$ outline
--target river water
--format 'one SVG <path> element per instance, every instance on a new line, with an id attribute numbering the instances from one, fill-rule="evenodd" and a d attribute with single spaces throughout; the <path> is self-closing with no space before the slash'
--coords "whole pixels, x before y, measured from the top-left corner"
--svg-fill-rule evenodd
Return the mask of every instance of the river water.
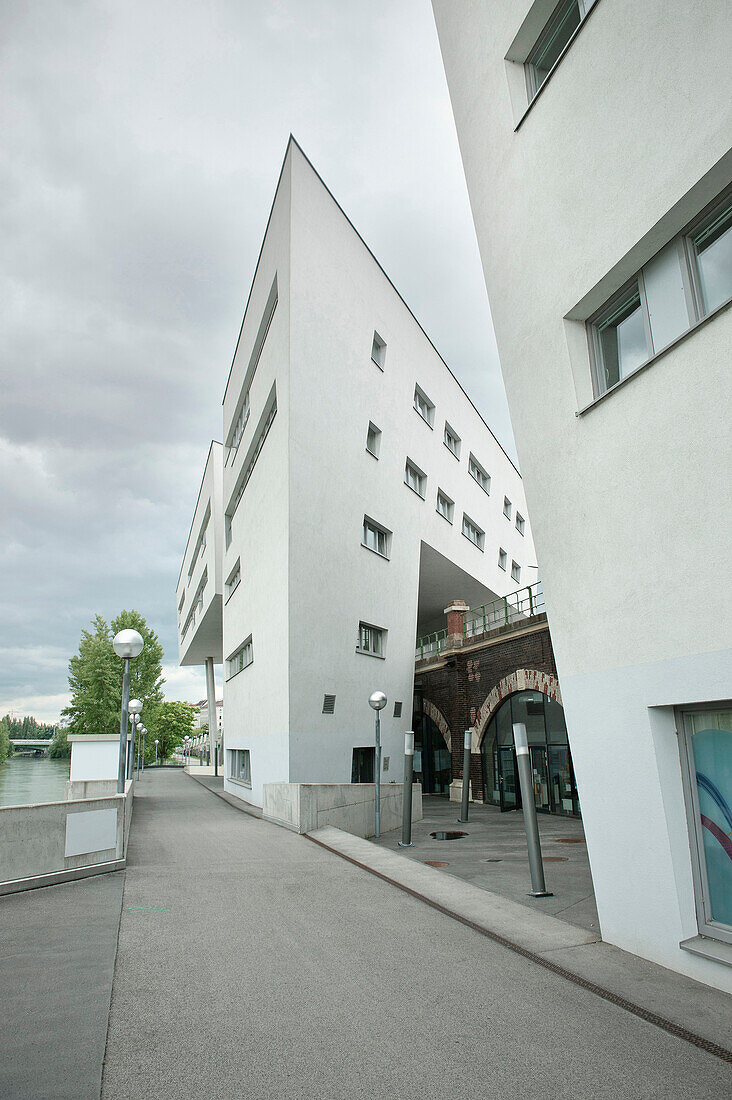
<path id="1" fill-rule="evenodd" d="M 70 759 L 55 759 L 11 756 L 4 764 L 0 765 L 0 806 L 13 806 L 34 803 L 62 801 L 65 799 L 65 784 L 69 777 Z"/>

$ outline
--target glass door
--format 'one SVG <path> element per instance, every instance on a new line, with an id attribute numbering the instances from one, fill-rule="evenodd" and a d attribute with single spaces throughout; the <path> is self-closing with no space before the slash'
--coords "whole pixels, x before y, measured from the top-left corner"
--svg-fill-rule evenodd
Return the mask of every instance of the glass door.
<path id="1" fill-rule="evenodd" d="M 516 809 L 521 804 L 515 755 L 512 747 L 503 746 L 498 749 L 499 761 L 499 780 L 500 808 L 502 812 Z"/>
<path id="2" fill-rule="evenodd" d="M 538 812 L 551 813 L 547 759 L 547 749 L 541 746 L 530 746 L 531 758 L 532 780 L 536 808 Z"/>

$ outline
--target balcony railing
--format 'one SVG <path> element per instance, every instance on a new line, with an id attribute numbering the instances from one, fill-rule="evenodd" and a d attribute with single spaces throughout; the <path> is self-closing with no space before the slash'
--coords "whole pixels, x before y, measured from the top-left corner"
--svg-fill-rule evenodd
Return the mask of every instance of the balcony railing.
<path id="1" fill-rule="evenodd" d="M 465 637 L 472 637 L 504 625 L 516 625 L 546 610 L 541 581 L 524 588 L 520 589 L 497 600 L 464 613 L 463 618 L 463 631 Z"/>
<path id="2" fill-rule="evenodd" d="M 541 581 L 518 590 L 490 603 L 465 612 L 462 617 L 462 632 L 464 638 L 472 638 L 499 627 L 512 625 L 516 626 L 529 621 L 532 617 L 545 612 L 545 603 Z M 446 646 L 447 630 L 443 630 L 417 638 L 415 657 L 417 661 L 438 656 Z"/>

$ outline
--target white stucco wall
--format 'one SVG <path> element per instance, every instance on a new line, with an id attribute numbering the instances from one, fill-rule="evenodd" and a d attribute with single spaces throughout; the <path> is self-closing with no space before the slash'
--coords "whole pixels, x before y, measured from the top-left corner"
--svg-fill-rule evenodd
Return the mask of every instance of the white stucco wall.
<path id="1" fill-rule="evenodd" d="M 71 743 L 71 753 L 69 781 L 73 783 L 103 780 L 116 780 L 118 775 L 119 753 L 119 737 L 102 735 L 98 738 L 91 736 L 78 736 L 72 735 L 67 738 Z"/>
<path id="2" fill-rule="evenodd" d="M 679 950 L 678 943 L 696 930 L 678 749 L 669 710 L 654 707 L 730 698 L 729 492 L 730 442 L 726 401 L 732 313 L 719 313 L 590 410 L 577 415 L 593 399 L 584 321 L 730 182 L 730 26 L 728 5 L 718 0 L 670 8 L 661 1 L 599 0 L 517 130 L 515 71 L 505 57 L 524 20 L 538 5 L 506 0 L 483 5 L 433 1 L 541 569 L 604 938 L 712 984 L 730 989 L 732 971 Z"/>
<path id="3" fill-rule="evenodd" d="M 178 622 L 179 664 L 203 664 L 209 656 L 219 665 L 222 660 L 222 600 L 224 579 L 222 575 L 223 541 L 222 499 L 223 487 L 223 449 L 221 443 L 212 440 L 207 459 L 179 576 L 176 594 Z M 195 620 L 190 620 L 190 613 L 196 601 L 205 573 L 206 582 L 202 592 L 203 605 L 195 611 Z M 200 541 L 205 522 L 205 547 Z"/>

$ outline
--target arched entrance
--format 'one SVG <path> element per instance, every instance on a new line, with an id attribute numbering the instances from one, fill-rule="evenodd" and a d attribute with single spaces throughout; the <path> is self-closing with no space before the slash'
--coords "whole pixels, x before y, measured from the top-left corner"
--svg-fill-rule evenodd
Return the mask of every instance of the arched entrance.
<path id="1" fill-rule="evenodd" d="M 539 690 L 521 690 L 502 700 L 485 723 L 483 737 L 480 745 L 483 779 L 484 801 L 500 806 L 501 810 L 517 809 L 521 802 L 513 738 L 513 723 L 523 722 L 527 729 L 536 808 L 540 812 L 571 816 L 580 816 L 579 806 L 562 705 L 555 699 Z"/>
<path id="2" fill-rule="evenodd" d="M 451 743 L 451 734 L 443 715 L 431 702 L 417 693 L 415 697 L 413 728 L 415 736 L 414 781 L 421 783 L 423 794 L 449 795 L 452 778 Z"/>

